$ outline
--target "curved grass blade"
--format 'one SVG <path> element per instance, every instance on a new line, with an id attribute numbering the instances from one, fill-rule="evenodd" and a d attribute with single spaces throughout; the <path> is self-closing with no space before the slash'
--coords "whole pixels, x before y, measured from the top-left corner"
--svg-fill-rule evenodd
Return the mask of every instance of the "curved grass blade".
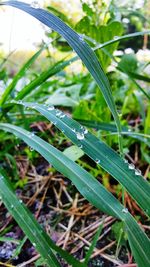
<path id="1" fill-rule="evenodd" d="M 56 127 L 63 131 L 66 136 L 75 144 L 81 148 L 85 153 L 97 163 L 105 170 L 109 173 L 120 183 L 124 186 L 124 187 L 136 201 L 146 214 L 150 216 L 150 197 L 149 199 L 150 191 L 150 186 L 149 184 L 133 166 L 127 163 L 112 149 L 93 135 L 89 133 L 83 135 L 83 132 L 87 130 L 77 122 L 67 116 L 59 110 L 52 107 L 46 107 L 46 106 L 34 103 L 22 103 L 22 105 L 35 109 L 56 125 Z"/>
<path id="2" fill-rule="evenodd" d="M 8 5 L 14 7 L 15 7 L 24 11 L 36 18 L 44 24 L 60 34 L 61 35 L 66 39 L 68 43 L 74 50 L 81 59 L 95 80 L 100 88 L 104 97 L 113 116 L 117 126 L 119 132 L 121 132 L 121 128 L 120 121 L 118 115 L 113 98 L 109 82 L 94 52 L 90 47 L 83 39 L 80 35 L 79 35 L 62 21 L 59 18 L 47 11 L 39 8 L 34 8 L 27 4 L 22 2 L 16 1 L 10 1 L 6 2 L 0 3 L 0 5 Z M 121 141 L 119 137 L 119 144 L 121 148 Z"/>
<path id="3" fill-rule="evenodd" d="M 39 252 L 44 258 L 47 262 L 48 266 L 52 266 L 59 267 L 61 266 L 57 260 L 51 249 L 43 236 L 41 232 L 42 228 L 40 230 L 39 226 L 35 220 L 28 212 L 24 205 L 18 200 L 13 191 L 10 184 L 6 178 L 6 176 L 4 179 L 4 174 L 0 169 L 0 195 L 2 199 L 2 200 L 12 216 L 14 217 L 18 224 L 22 229 Z"/>
<path id="4" fill-rule="evenodd" d="M 10 84 L 5 90 L 0 100 L 0 106 L 1 106 L 6 102 L 7 98 L 8 98 L 15 87 L 17 83 L 25 74 L 27 70 L 34 62 L 37 58 L 42 52 L 44 50 L 44 46 L 37 52 L 26 62 L 15 76 Z"/>
<path id="5" fill-rule="evenodd" d="M 114 39 L 104 43 L 100 44 L 98 44 L 95 48 L 94 46 L 94 51 L 98 49 L 101 49 L 102 48 L 110 45 L 125 39 L 132 38 L 139 36 L 142 36 L 146 34 L 150 35 L 150 30 L 146 30 L 148 31 L 138 32 L 137 32 L 121 36 L 116 36 Z M 93 43 L 95 43 L 95 40 L 93 40 Z"/>
<path id="6" fill-rule="evenodd" d="M 39 86 L 49 78 L 56 74 L 66 67 L 75 60 L 76 60 L 76 58 L 72 58 L 74 59 L 68 60 L 63 62 L 61 59 L 61 61 L 56 63 L 53 67 L 43 72 L 37 77 L 22 89 L 18 94 L 15 99 L 17 100 L 21 100 L 22 99 L 32 92 L 33 90 Z"/>
<path id="7" fill-rule="evenodd" d="M 80 266 L 84 266 L 84 265 L 71 256 L 71 255 L 57 246 L 55 244 L 50 238 L 39 224 L 32 215 L 25 205 L 17 198 L 7 177 L 6 178 L 6 174 L 1 168 L 0 170 L 0 196 L 5 205 L 18 224 L 35 247 L 36 249 L 46 261 L 48 266 L 53 267 L 51 266 L 59 267 L 61 266 L 58 261 L 53 252 L 54 251 L 56 252 L 64 258 L 67 262 L 73 266 L 77 267 Z"/>
<path id="8" fill-rule="evenodd" d="M 76 120 L 80 123 L 85 126 L 99 130 L 105 131 L 109 131 L 112 133 L 108 135 L 113 135 L 117 134 L 117 128 L 114 124 L 108 123 L 103 123 L 95 121 L 87 120 Z M 125 126 L 122 126 L 122 130 L 121 134 L 124 135 L 131 137 L 143 142 L 144 143 L 148 146 L 150 147 L 150 135 L 139 133 L 132 131 L 132 129 Z"/>
<path id="9" fill-rule="evenodd" d="M 72 161 L 64 155 L 58 150 L 43 140 L 35 135 L 19 127 L 8 124 L 2 123 L 0 125 L 0 129 L 10 132 L 14 134 L 18 137 L 25 141 L 28 145 L 32 147 L 37 151 L 49 162 L 60 172 L 62 173 L 72 181 L 82 195 L 96 207 L 101 210 L 107 213 L 116 217 L 124 222 L 126 226 L 128 235 L 130 239 L 130 244 L 134 249 L 133 251 L 137 264 L 140 260 L 140 267 L 147 267 L 149 254 L 147 253 L 147 249 L 150 245 L 150 242 L 147 236 L 129 213 L 112 194 L 107 191 L 93 176 L 78 165 Z M 139 259 L 138 255 L 142 255 L 143 259 Z M 51 246 L 56 252 L 56 248 L 51 244 Z M 142 243 L 140 242 L 142 238 Z M 72 266 L 77 266 L 76 264 Z M 62 256 L 62 249 L 61 254 Z"/>
<path id="10" fill-rule="evenodd" d="M 36 150 L 49 162 L 60 172 L 65 176 L 69 178 L 75 185 L 84 197 L 88 199 L 92 204 L 106 213 L 119 219 L 123 219 L 124 215 L 122 212 L 123 207 L 117 199 L 110 193 L 89 173 L 83 169 L 77 164 L 71 160 L 61 152 L 37 136 L 19 127 L 10 124 L 4 123 L 0 123 L 0 129 L 10 132 L 14 134 L 19 138 L 20 138 L 31 147 Z"/>

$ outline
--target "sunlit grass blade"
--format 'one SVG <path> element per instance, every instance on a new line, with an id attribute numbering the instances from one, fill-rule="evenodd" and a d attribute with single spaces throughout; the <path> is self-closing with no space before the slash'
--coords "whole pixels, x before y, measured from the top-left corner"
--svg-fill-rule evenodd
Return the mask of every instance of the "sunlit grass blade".
<path id="1" fill-rule="evenodd" d="M 112 149 L 103 142 L 90 133 L 89 132 L 83 135 L 84 130 L 80 124 L 67 116 L 62 112 L 57 109 L 34 103 L 22 103 L 25 107 L 29 107 L 37 110 L 49 120 L 55 123 L 57 128 L 59 128 L 72 142 L 78 146 L 90 157 L 97 163 L 105 170 L 113 176 L 117 181 L 121 183 L 124 187 L 136 201 L 139 205 L 144 211 L 148 215 L 150 215 L 150 198 L 148 197 L 150 193 L 150 186 L 148 182 L 142 177 L 140 171 L 135 170 L 133 166 L 127 163 Z M 81 138 L 81 140 L 78 139 Z"/>
<path id="2" fill-rule="evenodd" d="M 59 18 L 47 11 L 39 8 L 34 8 L 27 4 L 22 2 L 16 1 L 9 1 L 7 2 L 0 3 L 0 4 L 5 5 L 7 5 L 18 8 L 26 12 L 36 18 L 44 24 L 56 31 L 66 39 L 68 43 L 74 50 L 81 59 L 97 83 L 101 90 L 104 97 L 113 116 L 117 126 L 119 133 L 121 130 L 121 128 L 119 119 L 110 87 L 109 82 L 94 52 L 90 47 L 83 39 L 83 38 L 61 20 Z M 119 137 L 119 143 L 121 149 L 121 141 Z"/>
<path id="3" fill-rule="evenodd" d="M 60 172 L 70 179 L 72 182 L 83 196 L 96 207 L 101 210 L 108 214 L 113 216 L 123 221 L 126 226 L 128 231 L 128 235 L 132 235 L 130 242 L 131 246 L 134 245 L 133 253 L 135 258 L 138 264 L 139 259 L 138 255 L 142 255 L 142 260 L 140 260 L 140 267 L 146 267 L 149 259 L 148 256 L 147 249 L 150 245 L 150 241 L 146 235 L 130 214 L 114 196 L 105 189 L 93 176 L 71 160 L 67 157 L 61 152 L 37 136 L 19 127 L 9 124 L 4 123 L 0 123 L 0 129 L 14 134 L 25 142 L 31 147 L 37 151 Z M 51 248 L 56 251 L 56 248 L 51 243 Z M 1 179 L 2 185 L 3 183 L 3 179 Z M 61 256 L 63 256 L 61 249 Z M 76 267 L 77 265 L 72 264 Z M 1 195 L 3 192 L 1 190 Z M 125 223 L 127 219 L 127 224 Z M 131 223 L 133 219 L 133 224 Z M 140 242 L 142 238 L 142 243 Z"/>
<path id="4" fill-rule="evenodd" d="M 0 170 L 0 196 L 5 205 L 18 224 L 32 243 L 35 247 L 36 249 L 41 255 L 45 260 L 48 266 L 53 267 L 51 266 L 59 267 L 61 266 L 58 261 L 53 251 L 57 252 L 60 255 L 71 265 L 76 267 L 80 266 L 84 266 L 84 264 L 82 264 L 74 258 L 68 253 L 57 246 L 55 244 L 46 233 L 38 223 L 23 203 L 18 199 L 13 191 L 12 187 L 5 173 L 1 168 Z"/>
<path id="5" fill-rule="evenodd" d="M 95 50 L 105 47 L 109 46 L 110 45 L 125 39 L 133 38 L 139 36 L 144 36 L 142 35 L 148 34 L 148 35 L 150 34 L 150 30 L 146 30 L 148 31 L 139 32 L 135 32 L 135 33 L 128 34 L 121 36 L 116 36 L 114 39 L 104 43 L 100 44 L 99 44 L 93 49 Z M 94 39 L 93 42 L 95 42 Z"/>
<path id="6" fill-rule="evenodd" d="M 0 102 L 0 106 L 2 106 L 10 95 L 13 90 L 15 87 L 17 83 L 25 74 L 27 70 L 34 62 L 42 52 L 44 48 L 44 46 L 39 50 L 37 51 L 39 52 L 37 52 L 25 63 L 14 77 L 12 81 L 9 85 L 5 90 L 2 96 L 1 97 Z"/>

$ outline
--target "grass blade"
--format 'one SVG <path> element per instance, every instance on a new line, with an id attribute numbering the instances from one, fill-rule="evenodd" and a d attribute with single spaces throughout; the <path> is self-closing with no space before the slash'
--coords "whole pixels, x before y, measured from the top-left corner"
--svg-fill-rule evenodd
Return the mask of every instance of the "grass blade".
<path id="1" fill-rule="evenodd" d="M 108 135 L 113 135 L 117 134 L 117 128 L 114 124 L 108 123 L 102 123 L 97 121 L 85 120 L 76 120 L 80 123 L 85 126 L 99 130 L 106 131 L 108 131 L 112 132 Z M 125 135 L 138 140 L 143 142 L 144 143 L 149 147 L 150 147 L 150 135 L 145 134 L 141 133 L 138 133 L 134 131 L 132 131 L 132 129 L 125 126 L 124 127 L 123 125 L 121 134 L 124 135 Z"/>
<path id="2" fill-rule="evenodd" d="M 13 192 L 12 188 L 11 187 L 2 170 L 0 170 L 0 195 L 5 205 L 11 214 L 15 219 L 19 225 L 26 234 L 30 240 L 34 245 L 36 248 L 40 253 L 47 261 L 48 266 L 51 266 L 60 267 L 60 265 L 57 260 L 55 256 L 47 243 L 41 232 L 42 229 L 39 228 L 39 226 L 32 216 L 28 214 L 28 212 L 26 208 L 17 198 Z"/>
<path id="3" fill-rule="evenodd" d="M 150 216 L 150 198 L 148 197 L 150 194 L 150 186 L 148 182 L 135 170 L 134 170 L 133 166 L 128 164 L 112 149 L 93 135 L 89 133 L 85 134 L 83 139 L 79 140 L 77 137 L 77 133 L 83 133 L 82 127 L 79 123 L 65 115 L 65 114 L 57 109 L 34 103 L 24 103 L 24 106 L 32 108 L 38 111 L 50 121 L 55 123 L 57 128 L 64 132 L 67 137 L 75 144 L 81 147 L 82 145 L 82 150 L 105 170 L 109 173 L 120 183 L 124 186 L 124 187 L 136 201 L 144 211 L 148 215 Z"/>
<path id="4" fill-rule="evenodd" d="M 94 51 L 98 49 L 101 49 L 102 48 L 110 45 L 125 39 L 132 38 L 139 36 L 142 36 L 146 34 L 148 35 L 150 34 L 150 30 L 146 30 L 148 31 L 138 32 L 137 32 L 121 36 L 118 36 L 112 40 L 109 41 L 102 44 L 98 44 L 94 49 Z M 95 42 L 95 40 L 92 41 Z"/>
<path id="5" fill-rule="evenodd" d="M 49 12 L 39 8 L 34 8 L 27 4 L 22 2 L 16 1 L 10 1 L 6 2 L 0 3 L 0 5 L 8 5 L 14 7 L 15 7 L 24 11 L 36 18 L 44 24 L 60 34 L 61 35 L 66 39 L 68 43 L 74 50 L 81 59 L 95 80 L 100 88 L 104 97 L 113 116 L 117 126 L 119 132 L 121 132 L 121 128 L 119 119 L 117 111 L 115 105 L 110 87 L 109 82 L 96 56 L 94 52 L 90 47 L 83 39 L 80 35 L 79 35 L 62 21 L 57 17 Z M 120 144 L 120 148 L 121 146 L 121 142 L 119 138 Z"/>
<path id="6" fill-rule="evenodd" d="M 132 248 L 132 245 L 134 249 L 133 252 L 136 262 L 140 261 L 140 267 L 147 267 L 150 258 L 147 252 L 147 248 L 150 246 L 150 242 L 148 238 L 140 227 L 135 221 L 128 211 L 126 211 L 119 201 L 100 184 L 93 176 L 78 165 L 72 161 L 61 152 L 37 136 L 19 127 L 4 123 L 0 123 L 0 129 L 7 131 L 14 134 L 19 138 L 20 138 L 30 146 L 40 153 L 43 157 L 55 167 L 58 171 L 62 173 L 72 181 L 82 195 L 96 207 L 101 210 L 121 220 L 125 223 L 127 230 L 128 236 L 130 236 L 130 243 Z M 56 249 L 52 243 L 51 246 L 56 252 Z M 140 260 L 138 255 L 142 255 L 142 258 Z M 3 179 L 1 179 L 2 184 L 3 186 Z M 2 195 L 4 191 L 0 191 Z M 140 242 L 142 238 L 142 243 Z M 62 256 L 62 249 L 61 254 Z"/>
<path id="7" fill-rule="evenodd" d="M 5 172 L 1 169 L 0 170 L 0 196 L 5 205 L 18 224 L 32 243 L 33 245 L 34 243 L 37 250 L 46 261 L 48 265 L 48 266 L 52 267 L 53 266 L 57 266 L 55 267 L 61 266 L 57 260 L 52 250 L 53 250 L 61 255 L 67 262 L 73 266 L 77 267 L 80 266 L 85 266 L 79 262 L 66 252 L 57 246 L 55 244 L 45 232 L 32 215 L 26 207 L 21 201 L 19 201 L 12 189 L 11 185 L 6 176 Z"/>
<path id="8" fill-rule="evenodd" d="M 103 228 L 103 224 L 101 224 L 98 229 L 94 237 L 90 247 L 86 255 L 84 263 L 87 264 L 88 264 L 88 262 L 92 254 L 97 242 L 99 237 L 101 233 Z"/>
<path id="9" fill-rule="evenodd" d="M 0 100 L 0 106 L 1 106 L 6 102 L 7 98 L 8 98 L 15 87 L 17 83 L 25 74 L 27 70 L 34 62 L 37 58 L 42 52 L 44 48 L 43 46 L 38 52 L 37 52 L 26 62 L 15 76 L 12 81 L 9 85 L 5 90 Z"/>

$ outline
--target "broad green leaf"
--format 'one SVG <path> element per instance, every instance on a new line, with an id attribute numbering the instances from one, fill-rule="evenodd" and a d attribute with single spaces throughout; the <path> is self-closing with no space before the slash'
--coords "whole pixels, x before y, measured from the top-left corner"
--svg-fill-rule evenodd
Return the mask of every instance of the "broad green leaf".
<path id="1" fill-rule="evenodd" d="M 97 163 L 105 170 L 113 176 L 117 181 L 121 183 L 124 187 L 136 201 L 144 211 L 148 215 L 150 215 L 150 200 L 149 196 L 150 192 L 150 186 L 148 182 L 142 177 L 140 172 L 134 169 L 134 166 L 126 162 L 112 149 L 103 142 L 90 133 L 83 134 L 84 132 L 84 127 L 74 120 L 65 115 L 64 113 L 59 110 L 52 107 L 45 107 L 44 105 L 40 105 L 35 103 L 24 103 L 24 106 L 32 108 L 37 110 L 49 120 L 55 124 L 72 142 L 78 146 L 90 157 Z"/>
<path id="2" fill-rule="evenodd" d="M 65 251 L 58 247 L 54 243 L 35 219 L 30 212 L 22 202 L 18 199 L 13 191 L 12 187 L 5 173 L 1 168 L 0 171 L 0 196 L 5 205 L 18 224 L 32 243 L 35 247 L 36 249 L 46 261 L 48 266 L 52 267 L 53 266 L 57 266 L 55 267 L 61 266 L 55 256 L 53 252 L 54 251 L 56 252 L 64 258 L 67 262 L 73 266 L 77 267 L 80 266 L 84 266 L 80 262 L 75 259 Z"/>
<path id="3" fill-rule="evenodd" d="M 0 123 L 0 129 L 7 131 L 14 134 L 19 138 L 20 138 L 30 146 L 37 151 L 49 162 L 60 172 L 70 179 L 74 184 L 82 195 L 97 208 L 121 220 L 125 223 L 130 242 L 131 247 L 133 247 L 133 253 L 136 261 L 140 263 L 140 267 L 148 267 L 149 254 L 147 253 L 147 249 L 150 245 L 150 241 L 138 224 L 134 220 L 132 216 L 129 213 L 112 194 L 107 191 L 93 176 L 78 165 L 67 157 L 61 152 L 37 136 L 19 127 L 4 123 Z M 56 251 L 59 249 L 52 244 L 51 243 L 51 248 Z M 65 255 L 66 256 L 65 252 L 61 250 L 61 253 L 58 251 L 61 256 Z M 140 260 L 138 255 L 142 255 L 142 258 Z M 3 194 L 3 190 L 0 190 L 1 194 Z M 3 186 L 3 179 L 1 179 L 2 184 Z M 11 200 L 11 204 L 15 204 Z M 18 212 L 18 208 L 14 210 Z M 72 264 L 74 266 L 78 265 Z M 31 228 L 34 229 L 34 227 Z"/>
<path id="4" fill-rule="evenodd" d="M 100 88 L 107 103 L 109 108 L 111 111 L 116 123 L 119 133 L 121 130 L 120 122 L 118 116 L 110 87 L 109 82 L 94 52 L 90 47 L 84 40 L 84 39 L 57 17 L 54 15 L 45 10 L 38 8 L 34 8 L 31 6 L 25 3 L 17 1 L 10 1 L 6 2 L 0 3 L 0 5 L 8 5 L 14 7 L 15 7 L 24 11 L 36 18 L 44 24 L 60 34 L 61 35 L 66 39 L 68 43 L 74 50 L 81 59 L 95 80 Z"/>
<path id="5" fill-rule="evenodd" d="M 6 102 L 7 98 L 8 98 L 15 87 L 17 83 L 25 74 L 27 70 L 34 62 L 42 52 L 44 50 L 44 46 L 37 52 L 26 62 L 15 76 L 12 81 L 9 85 L 5 90 L 2 96 L 1 97 L 0 102 L 0 106 L 1 106 Z"/>

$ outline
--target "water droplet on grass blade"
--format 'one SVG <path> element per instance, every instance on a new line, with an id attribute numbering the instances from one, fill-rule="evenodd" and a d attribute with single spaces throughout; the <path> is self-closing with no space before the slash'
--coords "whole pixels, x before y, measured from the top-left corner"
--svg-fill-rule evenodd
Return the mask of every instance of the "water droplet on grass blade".
<path id="1" fill-rule="evenodd" d="M 49 111 L 51 111 L 55 109 L 54 106 L 50 106 L 46 109 Z"/>
<path id="2" fill-rule="evenodd" d="M 60 116 L 60 118 L 64 118 L 65 116 L 66 115 L 62 113 Z"/>
<path id="3" fill-rule="evenodd" d="M 128 213 L 128 209 L 127 208 L 123 208 L 122 211 L 124 213 Z"/>
<path id="4" fill-rule="evenodd" d="M 34 1 L 31 3 L 31 7 L 36 8 L 36 9 L 40 8 L 38 1 Z"/>
<path id="5" fill-rule="evenodd" d="M 135 175 L 140 176 L 141 174 L 141 170 L 137 169 L 135 171 Z"/>
<path id="6" fill-rule="evenodd" d="M 58 110 L 57 112 L 56 110 L 56 116 L 59 117 L 61 116 L 62 112 Z"/>
<path id="7" fill-rule="evenodd" d="M 95 161 L 98 165 L 100 163 L 100 159 L 96 159 Z"/>
<path id="8" fill-rule="evenodd" d="M 30 150 L 31 152 L 35 150 L 34 149 L 33 147 L 30 147 Z"/>
<path id="9" fill-rule="evenodd" d="M 76 135 L 78 140 L 84 140 L 85 136 L 84 138 L 84 133 L 77 132 L 77 134 Z"/>
<path id="10" fill-rule="evenodd" d="M 134 164 L 130 163 L 132 164 L 129 164 L 128 168 L 129 166 L 129 169 L 134 170 L 135 168 Z"/>

